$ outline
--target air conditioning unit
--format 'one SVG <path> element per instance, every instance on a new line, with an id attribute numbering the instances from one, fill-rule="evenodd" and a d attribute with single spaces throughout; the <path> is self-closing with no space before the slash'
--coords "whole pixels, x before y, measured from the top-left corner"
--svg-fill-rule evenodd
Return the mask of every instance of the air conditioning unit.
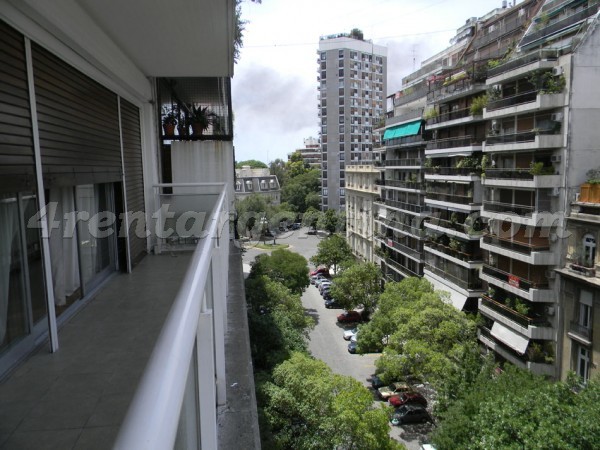
<path id="1" fill-rule="evenodd" d="M 558 122 L 562 122 L 563 118 L 563 113 L 561 112 L 557 113 L 555 113 L 551 114 L 550 119 L 551 121 Z"/>
<path id="2" fill-rule="evenodd" d="M 553 270 L 547 270 L 545 273 L 546 278 L 551 279 L 555 279 L 556 276 L 556 272 Z"/>
<path id="3" fill-rule="evenodd" d="M 554 76 L 558 76 L 563 75 L 564 71 L 562 66 L 557 66 L 552 69 L 552 73 Z"/>
<path id="4" fill-rule="evenodd" d="M 560 194 L 560 188 L 556 187 L 554 187 L 550 193 L 550 196 L 554 197 L 558 197 Z"/>
<path id="5" fill-rule="evenodd" d="M 488 258 L 490 267 L 491 266 L 495 266 L 497 262 L 496 257 L 496 255 L 492 253 L 489 253 L 489 258 Z"/>
<path id="6" fill-rule="evenodd" d="M 546 306 L 545 310 L 547 315 L 550 316 L 554 316 L 555 312 L 555 307 L 553 306 Z"/>
<path id="7" fill-rule="evenodd" d="M 492 131 L 496 132 L 500 131 L 501 125 L 499 121 L 497 120 L 493 120 L 492 119 L 491 126 Z"/>
<path id="8" fill-rule="evenodd" d="M 554 163 L 560 163 L 561 161 L 561 155 L 552 155 L 551 158 L 551 162 Z"/>

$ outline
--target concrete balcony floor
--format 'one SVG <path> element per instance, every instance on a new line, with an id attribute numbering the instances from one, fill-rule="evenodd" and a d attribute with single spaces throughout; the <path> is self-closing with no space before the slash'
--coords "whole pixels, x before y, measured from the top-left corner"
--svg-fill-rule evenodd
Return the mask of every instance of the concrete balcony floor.
<path id="1" fill-rule="evenodd" d="M 84 307 L 59 330 L 60 350 L 52 355 L 45 345 L 34 353 L 0 384 L 0 449 L 111 449 L 113 443 L 152 350 L 190 261 L 191 253 L 174 253 L 145 257 L 131 274 L 119 274 L 111 278 L 88 304 Z M 258 430 L 253 378 L 251 368 L 240 250 L 233 247 L 230 256 L 230 286 L 228 298 L 228 333 L 226 343 L 227 404 L 218 411 L 220 448 L 235 448 L 234 442 L 245 442 L 248 448 L 258 448 Z"/>

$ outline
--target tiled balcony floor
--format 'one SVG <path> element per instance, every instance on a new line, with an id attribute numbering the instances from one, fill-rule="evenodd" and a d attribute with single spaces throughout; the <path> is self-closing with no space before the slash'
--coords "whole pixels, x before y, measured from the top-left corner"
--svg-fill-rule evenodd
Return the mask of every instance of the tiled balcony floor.
<path id="1" fill-rule="evenodd" d="M 173 300 L 189 263 L 191 254 L 179 253 L 145 257 L 131 274 L 120 274 L 112 278 L 87 305 L 59 330 L 60 351 L 51 355 L 45 346 L 37 351 L 0 385 L 0 449 L 58 449 L 110 449 Z M 236 430 L 235 434 L 250 433 L 244 440 L 250 444 L 258 430 L 256 423 L 256 405 L 248 401 L 254 399 L 253 381 L 243 377 L 251 367 L 247 354 L 245 359 L 236 361 L 242 372 L 236 378 L 239 392 L 227 392 L 228 404 L 220 415 L 220 430 Z M 228 322 L 237 309 L 236 324 L 230 324 L 230 332 L 241 332 L 234 346 L 249 349 L 246 325 L 240 254 L 234 252 L 230 257 L 230 286 L 229 305 Z M 238 411 L 237 418 L 244 421 L 244 428 L 235 425 L 227 411 Z M 227 381 L 231 380 L 230 372 L 236 369 L 235 360 L 227 360 Z M 243 405 L 239 400 L 241 388 L 246 390 Z M 232 337 L 226 336 L 227 347 Z M 229 404 L 230 396 L 234 403 Z"/>

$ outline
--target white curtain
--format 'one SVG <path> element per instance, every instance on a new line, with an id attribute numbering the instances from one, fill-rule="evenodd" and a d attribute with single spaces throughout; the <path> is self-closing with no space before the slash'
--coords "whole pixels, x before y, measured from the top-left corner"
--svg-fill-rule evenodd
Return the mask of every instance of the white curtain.
<path id="1" fill-rule="evenodd" d="M 59 223 L 58 228 L 52 229 L 50 224 L 50 237 L 49 241 L 52 271 L 54 286 L 55 305 L 60 306 L 65 305 L 67 297 L 74 293 L 80 286 L 77 240 L 75 235 L 71 233 L 73 228 L 67 219 L 72 214 L 75 212 L 75 205 L 72 187 L 50 188 L 49 203 L 56 202 L 57 206 L 54 221 Z"/>
<path id="2" fill-rule="evenodd" d="M 10 287 L 10 277 L 12 258 L 12 247 L 14 239 L 18 231 L 18 211 L 16 198 L 0 198 L 0 344 L 4 341 L 6 334 L 8 319 L 8 306 Z"/>
<path id="3" fill-rule="evenodd" d="M 82 267 L 82 276 L 84 284 L 88 282 L 93 278 L 93 276 L 101 270 L 101 253 L 99 250 L 99 241 L 97 238 L 96 230 L 91 229 L 89 220 L 85 221 L 81 220 L 78 227 Z M 99 185 L 81 185 L 76 187 L 76 194 L 78 211 L 89 213 L 90 219 L 99 213 Z"/>

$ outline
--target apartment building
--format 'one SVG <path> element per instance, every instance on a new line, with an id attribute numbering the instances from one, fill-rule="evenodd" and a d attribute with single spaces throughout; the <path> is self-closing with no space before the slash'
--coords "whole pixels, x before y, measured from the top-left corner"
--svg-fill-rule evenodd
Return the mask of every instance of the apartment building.
<path id="1" fill-rule="evenodd" d="M 229 216 L 234 198 L 233 143 L 230 79 L 233 75 L 235 1 L 170 2 L 65 0 L 60 2 L 0 0 L 0 379 L 0 445 L 9 448 L 175 448 L 221 448 L 225 440 L 218 430 L 231 429 L 228 414 L 217 416 L 217 407 L 228 403 L 227 374 L 235 360 L 249 366 L 249 355 L 240 344 L 232 361 L 226 359 L 226 337 L 248 344 L 243 320 L 236 325 L 242 335 L 227 327 L 229 313 L 245 319 L 243 297 L 234 293 L 242 283 L 240 255 L 229 239 Z M 250 416 L 247 425 L 247 447 L 257 445 L 257 425 Z M 251 372 L 235 380 L 252 385 Z M 252 398 L 253 387 L 245 391 Z"/>
<path id="2" fill-rule="evenodd" d="M 437 289 L 449 292 L 452 303 L 459 309 L 479 312 L 484 320 L 478 336 L 483 348 L 493 352 L 498 359 L 556 378 L 573 369 L 586 374 L 595 367 L 590 330 L 593 314 L 586 310 L 593 288 L 583 289 L 584 303 L 564 264 L 568 244 L 561 236 L 567 224 L 565 217 L 587 170 L 598 165 L 592 137 L 593 124 L 598 118 L 598 100 L 592 73 L 597 73 L 598 63 L 593 56 L 598 40 L 597 23 L 598 1 L 547 1 L 533 0 L 500 7 L 480 18 L 470 18 L 458 31 L 449 48 L 423 62 L 421 68 L 403 79 L 403 89 L 387 99 L 392 106 L 385 121 L 382 140 L 383 166 L 382 193 L 374 223 L 381 231 L 377 244 L 379 260 L 388 278 L 396 280 L 411 275 L 425 276 Z M 582 318 L 588 340 L 583 343 L 569 323 L 577 320 L 578 311 L 591 314 Z M 559 284 L 556 269 L 565 274 Z"/>
<path id="3" fill-rule="evenodd" d="M 351 33 L 326 36 L 320 39 L 318 52 L 318 100 L 321 149 L 322 210 L 332 209 L 344 210 L 346 206 L 346 164 L 351 161 L 371 160 L 374 140 L 374 124 L 377 119 L 383 116 L 387 85 L 387 49 L 363 38 L 363 33 L 355 29 Z"/>
<path id="4" fill-rule="evenodd" d="M 235 170 L 236 177 L 235 186 L 235 198 L 238 200 L 243 200 L 249 196 L 255 194 L 262 196 L 272 205 L 280 205 L 281 193 L 279 182 L 276 175 L 271 175 L 268 168 L 252 168 L 249 166 L 245 166 Z"/>
<path id="5" fill-rule="evenodd" d="M 316 169 L 321 170 L 321 146 L 318 139 L 313 137 L 308 137 L 303 140 L 304 146 L 296 150 L 296 151 L 301 153 L 304 163 L 308 165 L 312 169 Z M 291 154 L 288 154 L 288 162 L 291 158 Z"/>

